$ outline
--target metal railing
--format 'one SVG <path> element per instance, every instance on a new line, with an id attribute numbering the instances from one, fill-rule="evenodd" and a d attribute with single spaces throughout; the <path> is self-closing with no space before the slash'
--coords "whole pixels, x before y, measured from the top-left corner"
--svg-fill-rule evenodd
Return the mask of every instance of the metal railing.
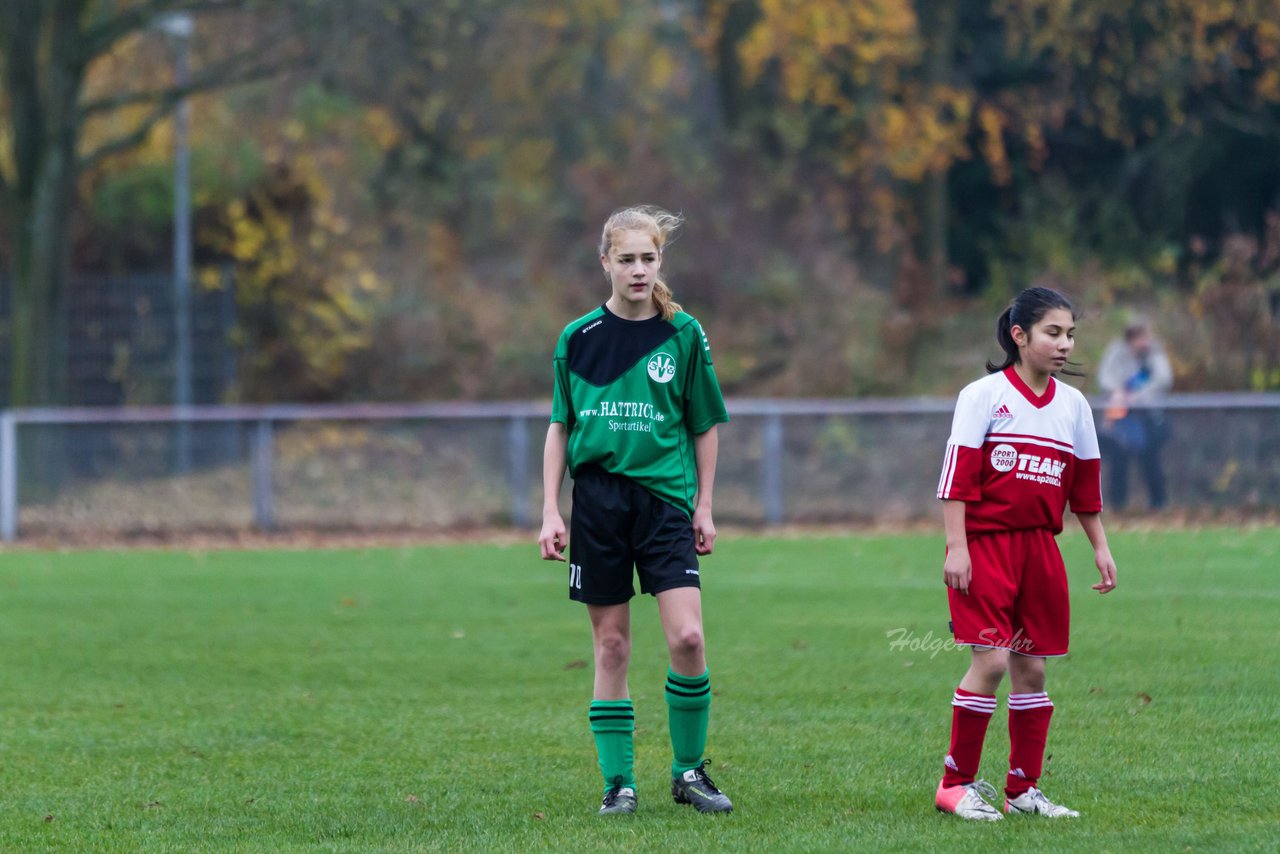
<path id="1" fill-rule="evenodd" d="M 161 459 L 172 449 L 174 433 L 202 428 L 223 430 L 220 452 L 207 454 L 201 470 L 217 474 L 217 489 L 160 527 L 253 527 L 263 530 L 301 526 L 443 527 L 488 524 L 531 525 L 540 487 L 541 446 L 549 405 L 543 401 L 488 403 L 224 406 L 25 409 L 0 412 L 0 539 L 14 541 L 28 507 L 40 528 L 57 532 L 73 525 L 129 528 L 132 498 L 161 481 L 194 493 L 210 487 Z M 954 402 L 953 398 L 839 400 L 734 399 L 728 402 L 734 422 L 722 431 L 717 494 L 717 519 L 746 523 L 908 520 L 936 512 L 932 499 Z M 1159 404 L 1175 427 L 1167 454 L 1173 504 L 1180 506 L 1239 506 L 1262 510 L 1280 502 L 1280 463 L 1272 459 L 1280 438 L 1280 394 L 1174 394 Z M 167 502 L 163 495 L 137 514 L 157 514 Z M 65 511 L 65 503 L 80 501 L 77 512 Z"/>
<path id="2" fill-rule="evenodd" d="M 499 403 L 419 404 L 361 404 L 88 408 L 43 408 L 0 411 L 0 540 L 10 542 L 18 538 L 19 426 L 172 425 L 221 424 L 251 425 L 250 462 L 254 527 L 264 531 L 277 527 L 272 473 L 274 466 L 276 429 L 279 424 L 314 422 L 374 422 L 503 419 L 509 424 L 511 515 L 516 525 L 529 524 L 527 468 L 517 462 L 529 453 L 529 419 L 549 416 L 549 405 L 535 402 L 507 402 Z"/>

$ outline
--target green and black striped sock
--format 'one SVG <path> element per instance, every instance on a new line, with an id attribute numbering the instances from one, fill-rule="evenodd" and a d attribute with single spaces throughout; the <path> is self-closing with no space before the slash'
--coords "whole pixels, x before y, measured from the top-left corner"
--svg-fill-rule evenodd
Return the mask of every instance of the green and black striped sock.
<path id="1" fill-rule="evenodd" d="M 674 757 L 671 776 L 677 776 L 700 765 L 706 744 L 711 698 L 711 690 L 709 684 L 709 670 L 696 677 L 683 676 L 668 669 L 665 693 L 669 712 L 669 727 Z"/>
<path id="2" fill-rule="evenodd" d="M 591 703 L 589 716 L 591 729 L 596 743 L 600 768 L 604 778 L 606 791 L 613 786 L 616 778 L 621 777 L 623 786 L 635 789 L 634 766 L 634 709 L 631 699 L 619 700 L 595 700 Z"/>

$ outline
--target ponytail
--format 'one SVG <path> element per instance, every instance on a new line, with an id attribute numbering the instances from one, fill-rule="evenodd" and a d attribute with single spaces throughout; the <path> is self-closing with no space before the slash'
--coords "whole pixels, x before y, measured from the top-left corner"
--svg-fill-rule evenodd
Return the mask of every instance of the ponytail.
<path id="1" fill-rule="evenodd" d="M 1003 371 L 1020 362 L 1020 354 L 1018 346 L 1012 336 L 1012 325 L 1013 304 L 1011 303 L 1002 313 L 997 320 L 996 327 L 996 339 L 1005 354 L 1004 361 L 998 365 L 988 360 L 985 366 L 988 373 L 995 373 Z"/>
<path id="2" fill-rule="evenodd" d="M 1032 328 L 1048 311 L 1059 308 L 1066 309 L 1075 318 L 1075 310 L 1068 298 L 1057 290 L 1044 287 L 1030 287 L 1020 292 L 998 318 L 996 326 L 996 339 L 1005 355 L 1003 362 L 999 364 L 988 361 L 985 366 L 988 373 L 1001 372 L 1021 362 L 1019 347 L 1012 337 L 1012 328 L 1017 325 L 1029 335 Z M 1061 373 L 1072 376 L 1083 376 L 1082 373 L 1064 368 Z"/>
<path id="3" fill-rule="evenodd" d="M 663 320 L 670 321 L 674 318 L 675 314 L 683 310 L 681 305 L 674 300 L 672 292 L 668 285 L 660 277 L 655 281 L 652 293 L 652 300 Z"/>

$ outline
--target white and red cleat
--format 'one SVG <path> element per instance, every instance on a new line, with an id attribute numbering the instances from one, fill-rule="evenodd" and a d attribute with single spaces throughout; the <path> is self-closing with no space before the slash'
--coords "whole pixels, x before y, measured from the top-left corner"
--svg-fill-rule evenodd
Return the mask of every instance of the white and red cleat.
<path id="1" fill-rule="evenodd" d="M 968 820 L 994 821 L 1004 819 L 999 811 L 988 802 L 985 798 L 994 798 L 996 794 L 995 788 L 985 781 L 980 780 L 969 784 L 946 787 L 939 785 L 935 798 L 935 806 L 940 811 L 954 814 L 961 818 Z"/>

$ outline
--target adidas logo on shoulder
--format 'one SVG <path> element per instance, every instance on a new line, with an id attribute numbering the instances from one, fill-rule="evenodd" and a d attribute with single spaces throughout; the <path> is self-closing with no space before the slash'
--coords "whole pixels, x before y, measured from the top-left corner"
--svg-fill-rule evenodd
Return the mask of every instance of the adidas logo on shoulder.
<path id="1" fill-rule="evenodd" d="M 1003 404 L 994 409 L 992 416 L 992 420 L 1010 419 L 1014 417 L 1007 405 Z"/>

